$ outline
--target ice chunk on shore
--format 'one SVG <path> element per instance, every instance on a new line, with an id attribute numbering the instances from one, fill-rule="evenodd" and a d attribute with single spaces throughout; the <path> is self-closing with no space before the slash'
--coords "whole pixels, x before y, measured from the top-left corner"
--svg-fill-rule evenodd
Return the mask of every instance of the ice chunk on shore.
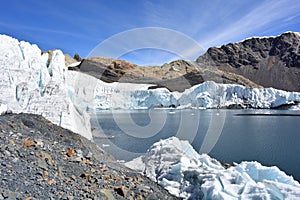
<path id="1" fill-rule="evenodd" d="M 174 137 L 162 140 L 152 145 L 146 154 L 131 161 L 125 164 L 128 167 L 139 171 L 160 184 L 171 193 L 179 197 L 186 199 L 214 199 L 219 200 L 236 199 L 300 199 L 300 184 L 291 177 L 287 175 L 276 167 L 266 167 L 257 162 L 243 162 L 233 167 L 226 169 L 216 160 L 205 154 L 198 154 L 187 141 L 182 141 Z"/>

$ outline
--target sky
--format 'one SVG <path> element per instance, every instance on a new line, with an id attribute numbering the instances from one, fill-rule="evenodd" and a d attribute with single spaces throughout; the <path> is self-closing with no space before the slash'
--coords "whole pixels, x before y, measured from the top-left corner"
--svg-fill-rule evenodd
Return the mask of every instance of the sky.
<path id="1" fill-rule="evenodd" d="M 298 0 L 180 0 L 62 0 L 43 1 L 39 0 L 11 0 L 1 2 L 0 23 L 0 33 L 36 44 L 44 51 L 58 48 L 72 56 L 77 53 L 83 58 L 88 56 L 102 43 L 131 30 L 140 29 L 151 27 L 166 29 L 179 33 L 195 41 L 204 51 L 213 46 L 218 46 L 232 42 L 237 42 L 253 36 L 275 36 L 287 31 L 293 31 L 300 32 L 300 4 Z M 156 65 L 183 57 L 170 49 L 138 48 L 117 57 L 142 65 Z M 193 53 L 189 56 L 183 58 L 194 60 L 202 53 L 196 48 Z M 175 43 L 169 36 L 154 42 L 167 43 Z M 133 36 L 127 43 L 136 43 Z M 124 48 L 120 42 L 120 48 Z M 150 36 L 153 34 L 148 32 Z"/>

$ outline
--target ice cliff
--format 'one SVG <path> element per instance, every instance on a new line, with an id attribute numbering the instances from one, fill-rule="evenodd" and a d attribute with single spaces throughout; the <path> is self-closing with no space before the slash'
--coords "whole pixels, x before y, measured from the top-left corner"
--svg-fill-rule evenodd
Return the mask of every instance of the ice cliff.
<path id="1" fill-rule="evenodd" d="M 232 107 L 241 108 L 276 108 L 284 105 L 300 103 L 300 93 L 294 92 L 288 92 L 271 88 L 258 89 L 256 88 L 247 88 L 241 85 L 227 84 L 219 84 L 209 81 L 192 87 L 186 90 L 182 93 L 176 92 L 171 92 L 165 88 L 151 89 L 147 89 L 152 85 L 141 84 L 119 83 L 105 83 L 99 80 L 96 80 L 94 95 L 94 104 L 95 108 L 100 109 L 147 109 L 155 107 L 166 107 L 189 108 L 228 108 Z"/>
<path id="2" fill-rule="evenodd" d="M 239 85 L 231 84 L 217 84 L 213 82 L 205 82 L 202 84 L 194 86 L 187 90 L 183 93 L 178 95 L 178 101 L 179 105 L 183 106 L 188 106 L 204 108 L 227 108 L 233 106 L 244 108 L 276 108 L 284 105 L 293 104 L 300 102 L 300 93 L 296 92 L 287 92 L 282 90 L 278 90 L 273 88 L 265 88 L 261 89 L 255 88 L 247 88 L 243 86 Z"/>
<path id="3" fill-rule="evenodd" d="M 271 88 L 247 88 L 241 85 L 229 84 L 218 84 L 212 81 L 208 81 L 190 88 L 181 93 L 177 92 L 170 92 L 167 88 L 147 89 L 154 85 L 146 84 L 118 83 L 119 82 L 107 83 L 87 75 L 70 72 L 68 73 L 74 78 L 68 79 L 72 81 L 71 85 L 80 85 L 80 90 L 74 92 L 83 99 L 87 100 L 89 106 L 93 108 L 101 110 L 106 109 L 144 109 L 165 107 L 188 108 L 228 108 L 232 107 L 241 108 L 261 108 L 265 109 L 270 108 L 276 108 L 285 105 L 293 105 L 300 102 L 300 93 L 296 92 L 288 92 Z"/>
<path id="4" fill-rule="evenodd" d="M 174 137 L 172 137 L 153 144 L 144 155 L 126 163 L 127 167 L 137 170 L 144 174 L 161 185 L 171 193 L 184 199 L 209 199 L 214 200 L 263 199 L 269 200 L 274 199 L 300 199 L 300 184 L 291 177 L 287 175 L 276 167 L 266 167 L 257 162 L 243 162 L 235 166 L 226 169 L 216 160 L 205 154 L 199 155 L 187 141 L 182 141 Z"/>
<path id="5" fill-rule="evenodd" d="M 0 98 L 1 110 L 5 109 L 17 113 L 23 112 L 28 113 L 40 114 L 56 124 L 85 136 L 90 139 L 92 138 L 89 121 L 89 117 L 83 108 L 78 106 L 71 101 L 70 94 L 72 91 L 66 82 L 68 75 L 65 65 L 64 56 L 60 50 L 53 51 L 51 59 L 47 53 L 43 53 L 36 45 L 32 45 L 27 42 L 17 40 L 5 35 L 0 35 Z"/>

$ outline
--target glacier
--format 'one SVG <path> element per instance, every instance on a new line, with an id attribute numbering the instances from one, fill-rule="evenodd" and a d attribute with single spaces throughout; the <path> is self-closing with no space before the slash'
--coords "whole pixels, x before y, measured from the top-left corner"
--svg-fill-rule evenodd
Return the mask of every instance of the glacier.
<path id="1" fill-rule="evenodd" d="M 300 102 L 300 92 L 287 92 L 282 90 L 278 90 L 273 88 L 247 88 L 243 86 L 234 84 L 217 84 L 213 82 L 208 81 L 198 85 L 194 86 L 189 89 L 178 95 L 178 101 L 180 105 L 184 106 L 189 105 L 193 107 L 204 108 L 226 108 L 232 106 L 238 106 L 242 108 L 257 108 L 263 109 L 276 108 L 284 105 L 295 104 Z"/>
<path id="2" fill-rule="evenodd" d="M 92 91 L 87 95 L 81 95 L 81 99 L 89 99 L 89 105 L 96 110 L 119 109 L 140 109 L 163 108 L 167 108 L 169 107 L 181 109 L 189 108 L 204 109 L 227 108 L 247 108 L 264 109 L 277 108 L 286 105 L 295 105 L 300 102 L 300 92 L 289 92 L 272 88 L 248 88 L 240 85 L 232 84 L 220 84 L 210 81 L 205 82 L 194 86 L 181 93 L 179 92 L 172 92 L 165 88 L 148 89 L 154 85 L 148 84 L 143 84 L 121 83 L 116 82 L 112 83 L 106 83 L 93 77 L 81 74 L 75 74 L 80 77 L 71 79 L 78 81 L 76 85 L 81 85 L 84 91 Z"/>
<path id="3" fill-rule="evenodd" d="M 21 41 L 5 35 L 0 35 L 0 99 L 1 109 L 16 113 L 29 113 L 40 114 L 55 124 L 71 130 L 92 140 L 92 134 L 90 130 L 90 123 L 89 116 L 85 110 L 73 103 L 70 97 L 70 91 L 72 91 L 66 81 L 68 78 L 68 72 L 65 66 L 65 58 L 63 54 L 60 50 L 54 50 L 51 57 L 46 53 L 42 53 L 37 45 L 32 45 L 27 42 Z"/>
<path id="4" fill-rule="evenodd" d="M 250 199 L 300 199 L 300 184 L 290 176 L 288 176 L 276 166 L 270 167 L 263 166 L 257 162 L 242 162 L 226 169 L 222 166 L 220 162 L 212 158 L 206 154 L 198 154 L 188 142 L 174 137 L 173 137 L 154 143 L 147 151 L 144 155 L 126 163 L 126 166 L 142 173 L 165 188 L 172 194 L 179 197 L 192 200 L 197 199 L 226 200 L 230 199 L 235 200 L 241 199 L 245 200 Z"/>

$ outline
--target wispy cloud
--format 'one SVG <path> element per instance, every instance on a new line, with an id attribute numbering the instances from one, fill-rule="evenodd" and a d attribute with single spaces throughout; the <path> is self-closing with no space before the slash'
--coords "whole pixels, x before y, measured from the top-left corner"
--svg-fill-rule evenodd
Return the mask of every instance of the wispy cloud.
<path id="1" fill-rule="evenodd" d="M 229 1 L 211 0 L 204 0 L 200 2 L 195 0 L 185 1 L 171 1 L 167 0 L 162 3 L 151 0 L 143 2 L 143 8 L 136 13 L 140 20 L 138 24 L 139 27 L 148 26 L 162 27 L 178 31 L 196 40 L 203 49 L 207 49 L 208 47 L 236 41 L 243 39 L 250 36 L 261 34 L 270 28 L 274 28 L 274 26 L 279 26 L 278 23 L 286 23 L 295 19 L 299 15 L 300 7 L 295 0 L 285 0 L 245 1 L 233 0 Z M 196 59 L 202 52 L 197 48 L 184 49 L 185 59 Z M 144 56 L 144 58 L 138 58 L 139 61 L 143 59 L 147 60 L 151 60 L 151 54 L 144 52 L 137 54 L 131 54 L 130 60 L 134 57 L 132 55 Z M 166 42 L 175 43 L 179 43 L 179 40 L 174 41 L 171 37 L 165 38 Z M 162 62 L 169 61 L 167 57 Z"/>
<path id="2" fill-rule="evenodd" d="M 0 22 L 0 26 L 4 26 L 9 28 L 22 30 L 33 31 L 45 33 L 49 33 L 60 34 L 69 36 L 80 37 L 84 37 L 84 35 L 72 32 L 65 31 L 52 29 L 30 26 L 15 24 L 11 24 Z"/>
<path id="3" fill-rule="evenodd" d="M 200 2 L 196 0 L 192 0 L 183 2 L 181 1 L 165 1 L 164 5 L 153 1 L 145 1 L 144 6 L 144 24 L 150 26 L 154 26 L 166 27 L 181 32 L 194 39 L 204 48 L 206 48 L 205 43 L 210 40 L 212 40 L 212 33 L 216 34 L 222 32 L 224 27 L 226 28 L 229 24 L 235 23 L 245 13 L 249 12 L 258 2 L 253 3 L 248 1 L 230 0 L 232 1 L 208 0 L 204 0 Z M 187 50 L 192 54 L 197 55 L 191 50 Z"/>
<path id="4" fill-rule="evenodd" d="M 263 2 L 257 7 L 237 21 L 227 26 L 221 27 L 223 29 L 209 39 L 201 42 L 205 47 L 210 46 L 214 44 L 222 44 L 229 41 L 234 41 L 238 38 L 244 38 L 251 35 L 264 31 L 271 28 L 275 26 L 280 26 L 280 23 L 287 23 L 287 21 L 291 20 L 299 16 L 300 9 L 300 5 L 298 0 L 268 0 Z"/>

